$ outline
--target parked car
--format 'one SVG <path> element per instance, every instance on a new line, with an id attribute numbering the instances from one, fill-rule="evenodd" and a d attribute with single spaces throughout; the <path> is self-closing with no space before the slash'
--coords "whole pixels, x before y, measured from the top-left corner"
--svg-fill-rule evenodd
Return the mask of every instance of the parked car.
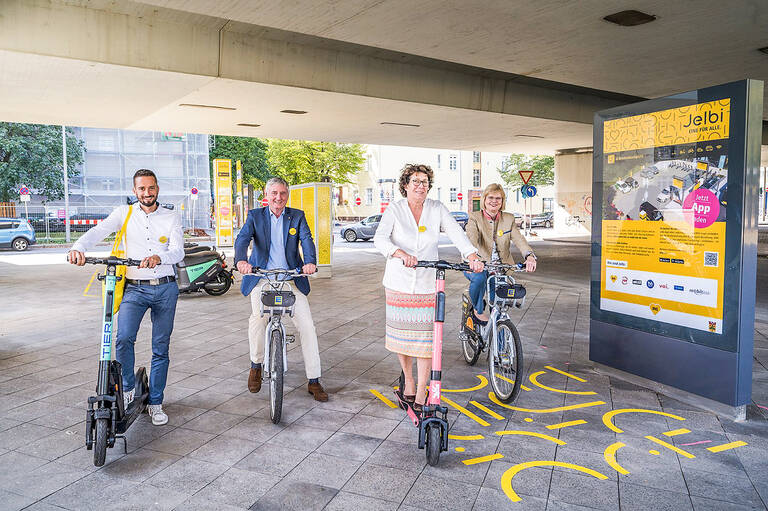
<path id="1" fill-rule="evenodd" d="M 545 213 L 534 215 L 532 216 L 530 221 L 531 227 L 543 227 L 548 228 L 552 227 L 553 223 L 553 212 L 545 212 Z"/>
<path id="2" fill-rule="evenodd" d="M 348 242 L 353 242 L 359 239 L 364 240 L 372 239 L 374 235 L 381 219 L 382 214 L 380 214 L 370 216 L 359 222 L 342 227 L 341 232 L 342 237 Z"/>
<path id="3" fill-rule="evenodd" d="M 656 199 L 656 201 L 663 205 L 664 204 L 665 204 L 671 200 L 671 193 L 669 189 L 670 188 L 664 188 L 658 195 Z"/>
<path id="4" fill-rule="evenodd" d="M 29 222 L 36 232 L 46 232 L 46 222 L 47 226 L 48 232 L 63 232 L 65 229 L 65 223 L 64 219 L 60 219 L 56 216 L 53 215 L 53 212 L 49 212 L 47 216 L 43 213 L 30 213 L 28 219 Z"/>
<path id="5" fill-rule="evenodd" d="M 626 178 L 624 182 L 633 189 L 638 188 L 640 183 L 631 176 Z"/>
<path id="6" fill-rule="evenodd" d="M 36 244 L 36 238 L 34 230 L 27 220 L 22 218 L 18 218 L 0 217 L 0 248 L 12 248 L 17 251 L 24 251 L 31 245 Z"/>
<path id="7" fill-rule="evenodd" d="M 643 202 L 639 209 L 639 217 L 641 220 L 658 221 L 663 221 L 663 215 L 661 211 L 654 206 L 648 202 Z"/>
<path id="8" fill-rule="evenodd" d="M 450 213 L 454 218 L 460 225 L 462 229 L 466 230 L 466 226 L 468 222 L 468 213 L 460 211 L 454 211 Z"/>
<path id="9" fill-rule="evenodd" d="M 524 218 L 522 214 L 515 212 L 512 213 L 515 218 L 515 225 L 519 228 L 521 228 L 523 224 Z"/>
<path id="10" fill-rule="evenodd" d="M 631 191 L 632 190 L 632 186 L 624 181 L 625 180 L 618 180 L 614 186 L 617 190 L 623 193 L 627 193 Z"/>

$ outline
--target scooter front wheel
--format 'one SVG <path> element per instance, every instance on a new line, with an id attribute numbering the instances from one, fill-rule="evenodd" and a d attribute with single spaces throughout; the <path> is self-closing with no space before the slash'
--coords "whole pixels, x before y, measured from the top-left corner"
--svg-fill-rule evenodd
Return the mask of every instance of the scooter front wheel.
<path id="1" fill-rule="evenodd" d="M 105 462 L 108 436 L 108 419 L 104 418 L 100 418 L 96 420 L 94 454 L 94 465 L 98 467 L 103 466 Z"/>
<path id="2" fill-rule="evenodd" d="M 270 414 L 272 422 L 277 425 L 280 421 L 282 408 L 283 396 L 284 369 L 283 356 L 283 340 L 282 333 L 276 329 L 271 332 L 270 353 Z"/>
<path id="3" fill-rule="evenodd" d="M 441 428 L 436 424 L 432 423 L 427 425 L 426 444 L 426 457 L 427 461 L 430 466 L 436 466 L 439 462 L 441 447 Z"/>

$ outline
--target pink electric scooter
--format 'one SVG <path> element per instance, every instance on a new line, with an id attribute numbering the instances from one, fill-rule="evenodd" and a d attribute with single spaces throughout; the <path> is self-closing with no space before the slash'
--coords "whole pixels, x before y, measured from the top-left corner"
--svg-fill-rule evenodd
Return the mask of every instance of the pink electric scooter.
<path id="1" fill-rule="evenodd" d="M 441 370 L 443 327 L 445 315 L 445 270 L 471 271 L 467 263 L 451 263 L 441 260 L 439 261 L 418 261 L 415 267 L 436 268 L 436 294 L 431 373 L 428 396 L 420 416 L 413 410 L 412 404 L 404 399 L 403 392 L 405 381 L 404 375 L 401 371 L 398 391 L 394 392 L 401 406 L 405 410 L 414 425 L 419 428 L 418 448 L 423 450 L 426 446 L 426 456 L 428 464 L 435 466 L 439 462 L 440 452 L 448 450 L 448 433 L 447 408 L 440 404 L 441 390 Z"/>

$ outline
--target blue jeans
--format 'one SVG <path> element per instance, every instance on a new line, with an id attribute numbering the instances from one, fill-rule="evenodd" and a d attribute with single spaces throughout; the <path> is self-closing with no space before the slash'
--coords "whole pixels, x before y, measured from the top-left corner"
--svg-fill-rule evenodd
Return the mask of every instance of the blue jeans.
<path id="1" fill-rule="evenodd" d="M 135 358 L 134 347 L 138 330 L 147 308 L 151 310 L 152 330 L 152 358 L 149 379 L 149 405 L 162 404 L 169 363 L 169 344 L 174 322 L 174 318 L 179 291 L 175 281 L 154 286 L 126 284 L 118 316 L 118 324 L 116 344 L 116 358 L 122 367 L 123 388 L 125 392 L 135 389 L 135 377 L 134 370 Z"/>
<path id="2" fill-rule="evenodd" d="M 469 292 L 470 298 L 473 304 L 476 313 L 483 313 L 484 309 L 484 296 L 486 291 L 488 276 L 487 270 L 482 272 L 476 273 L 464 272 L 465 277 L 470 280 Z M 495 294 L 492 287 L 490 301 L 492 304 Z"/>

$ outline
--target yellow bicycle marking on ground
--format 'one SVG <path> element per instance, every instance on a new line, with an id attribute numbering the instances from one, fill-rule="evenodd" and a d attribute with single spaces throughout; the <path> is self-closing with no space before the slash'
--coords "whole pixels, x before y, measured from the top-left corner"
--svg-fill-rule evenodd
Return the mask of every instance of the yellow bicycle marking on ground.
<path id="1" fill-rule="evenodd" d="M 440 392 L 456 393 L 465 392 L 469 392 L 479 390 L 487 386 L 488 385 L 488 381 L 484 376 L 480 375 L 475 375 L 480 381 L 480 383 L 473 387 L 462 389 L 452 389 L 454 390 L 442 388 Z"/>
<path id="2" fill-rule="evenodd" d="M 664 441 L 650 435 L 644 437 L 650 440 L 679 454 L 687 458 L 694 459 L 696 456 L 686 451 Z"/>
<path id="3" fill-rule="evenodd" d="M 496 377 L 507 382 L 511 384 L 514 384 L 514 380 L 512 380 L 501 375 L 496 375 Z M 531 391 L 532 389 L 526 386 L 521 384 L 520 388 L 525 391 Z"/>
<path id="4" fill-rule="evenodd" d="M 458 440 L 481 440 L 485 438 L 484 436 L 480 434 L 472 435 L 457 435 L 449 434 L 448 437 L 449 439 Z"/>
<path id="5" fill-rule="evenodd" d="M 620 442 L 616 442 L 608 446 L 604 451 L 604 458 L 607 464 L 615 470 L 620 473 L 626 475 L 630 473 L 630 472 L 623 468 L 616 460 L 616 453 L 620 448 L 625 446 L 626 444 Z"/>
<path id="6" fill-rule="evenodd" d="M 722 444 L 717 446 L 709 447 L 706 449 L 714 453 L 716 453 L 727 450 L 742 446 L 749 445 L 743 441 L 735 441 L 730 443 Z"/>
<path id="7" fill-rule="evenodd" d="M 551 366 L 545 366 L 545 369 L 547 369 L 565 376 L 576 380 L 580 382 L 585 383 L 588 381 L 584 379 L 564 371 L 558 369 Z"/>
<path id="8" fill-rule="evenodd" d="M 546 371 L 539 371 L 529 375 L 529 379 L 531 383 L 545 390 L 557 393 L 576 395 L 596 395 L 597 393 L 593 391 L 572 391 L 556 389 L 542 384 L 536 379 L 541 375 L 546 373 Z"/>
<path id="9" fill-rule="evenodd" d="M 471 404 L 498 420 L 505 420 L 505 417 L 502 416 L 494 411 L 490 409 L 474 400 L 469 402 Z"/>
<path id="10" fill-rule="evenodd" d="M 464 414 L 482 426 L 490 426 L 490 423 L 479 417 L 475 414 L 467 409 L 444 396 L 443 395 L 442 401 L 451 406 L 460 412 Z"/>
<path id="11" fill-rule="evenodd" d="M 566 427 L 578 425 L 587 423 L 587 421 L 579 419 L 580 420 L 574 420 L 546 426 L 546 428 L 551 430 L 564 428 Z"/>
<path id="12" fill-rule="evenodd" d="M 466 465 L 472 465 L 476 464 L 490 461 L 503 458 L 504 456 L 501 454 L 497 453 L 495 454 L 473 458 L 461 461 Z"/>
<path id="13" fill-rule="evenodd" d="M 98 296 L 96 295 L 90 295 L 89 292 L 91 287 L 99 272 L 97 271 L 98 272 L 94 272 L 85 289 L 82 295 L 83 296 Z"/>
<path id="14" fill-rule="evenodd" d="M 596 401 L 559 407 L 540 409 L 531 409 L 513 406 L 502 403 L 493 392 L 488 392 L 489 399 L 494 403 L 505 408 L 518 411 L 533 413 L 550 413 L 557 412 L 602 405 L 607 404 L 603 401 Z"/>
<path id="15" fill-rule="evenodd" d="M 578 465 L 569 463 L 554 461 L 531 461 L 518 464 L 505 471 L 501 479 L 501 488 L 510 500 L 517 503 L 523 499 L 512 489 L 512 480 L 516 474 L 523 470 L 528 468 L 548 466 L 568 468 L 582 472 L 592 476 L 598 479 L 604 480 L 608 479 L 608 477 L 594 470 Z"/>
<path id="16" fill-rule="evenodd" d="M 649 450 L 649 453 L 653 455 L 660 455 L 660 452 L 658 450 L 652 449 L 653 450 Z"/>
<path id="17" fill-rule="evenodd" d="M 662 434 L 668 437 L 676 436 L 678 435 L 690 433 L 691 431 L 685 428 L 679 428 L 681 429 L 677 429 L 665 432 Z"/>
<path id="18" fill-rule="evenodd" d="M 677 420 L 686 420 L 685 418 L 672 414 L 655 410 L 643 409 L 620 409 L 607 412 L 603 415 L 602 420 L 607 428 L 617 433 L 623 433 L 623 430 L 614 425 L 612 422 L 613 417 L 620 414 L 629 413 L 646 413 L 660 415 L 676 419 Z"/>
<path id="19" fill-rule="evenodd" d="M 565 441 L 559 439 L 545 434 L 520 430 L 506 430 L 504 431 L 496 431 L 495 434 L 499 436 L 514 435 L 520 435 L 537 437 L 543 439 L 550 441 L 559 445 L 566 445 Z"/>
<path id="20" fill-rule="evenodd" d="M 370 392 L 379 399 L 390 408 L 397 408 L 397 405 L 396 405 L 390 400 L 383 395 L 378 391 L 374 389 L 370 389 Z"/>

